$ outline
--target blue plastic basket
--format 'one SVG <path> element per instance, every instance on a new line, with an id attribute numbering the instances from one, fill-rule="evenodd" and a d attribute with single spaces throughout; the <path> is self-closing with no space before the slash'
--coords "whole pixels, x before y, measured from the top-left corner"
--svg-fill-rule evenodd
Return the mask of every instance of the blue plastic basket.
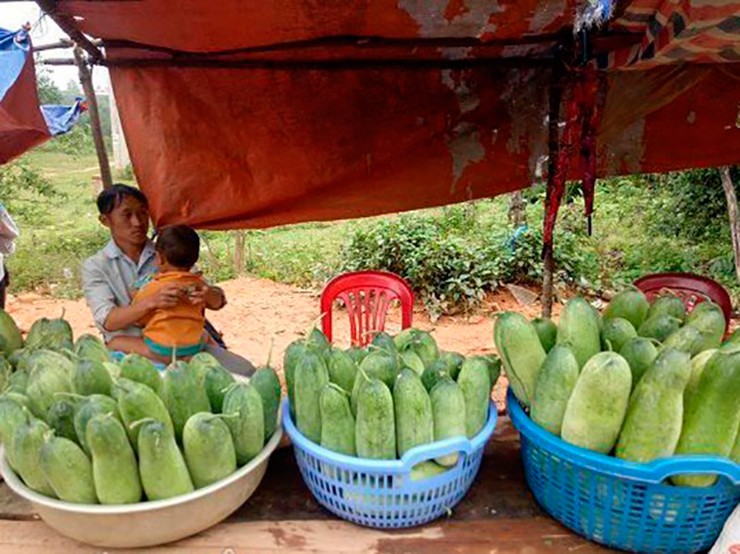
<path id="1" fill-rule="evenodd" d="M 740 465 L 728 459 L 714 456 L 678 456 L 643 464 L 628 462 L 571 445 L 532 422 L 509 389 L 507 397 L 508 410 L 514 427 L 520 432 L 522 459 L 528 484 L 539 504 L 550 514 L 564 525 L 591 540 L 622 550 L 649 553 L 692 553 L 708 549 L 718 537 L 726 520 L 740 500 Z M 669 484 L 666 478 L 680 473 L 701 474 L 715 474 L 720 476 L 716 484 L 706 488 L 679 487 Z"/>
<path id="2" fill-rule="evenodd" d="M 317 501 L 331 512 L 348 521 L 374 528 L 402 528 L 421 525 L 448 513 L 463 498 L 478 473 L 485 446 L 496 425 L 497 415 L 495 405 L 491 403 L 487 420 L 483 429 L 472 439 L 457 437 L 413 448 L 399 460 L 370 460 L 338 454 L 313 443 L 301 434 L 292 422 L 287 398 L 282 407 L 283 425 L 293 444 L 296 460 L 304 481 Z M 412 481 L 410 474 L 412 467 L 420 462 L 460 451 L 460 457 L 456 465 L 443 473 L 423 480 Z"/>

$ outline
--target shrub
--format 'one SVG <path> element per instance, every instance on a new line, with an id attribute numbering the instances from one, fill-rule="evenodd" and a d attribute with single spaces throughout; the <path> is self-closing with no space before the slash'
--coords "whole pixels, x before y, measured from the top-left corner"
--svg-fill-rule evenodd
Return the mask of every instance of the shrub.
<path id="1" fill-rule="evenodd" d="M 726 240 L 729 235 L 729 227 L 726 202 L 719 170 L 713 168 L 671 173 L 649 177 L 650 186 L 657 192 L 656 201 L 652 203 L 651 216 L 654 230 L 662 234 L 678 236 L 693 240 L 711 240 L 715 239 Z M 740 194 L 740 167 L 734 167 L 730 172 L 736 187 L 736 193 Z"/>
<path id="2" fill-rule="evenodd" d="M 443 313 L 468 312 L 479 306 L 486 292 L 494 290 L 500 282 L 515 282 L 538 285 L 542 277 L 542 233 L 538 230 L 526 230 L 514 236 L 510 231 L 497 231 L 482 222 L 470 228 L 460 218 L 455 225 L 448 211 L 439 216 L 423 215 L 405 215 L 392 219 L 381 220 L 369 227 L 355 231 L 343 251 L 343 270 L 348 271 L 373 269 L 391 271 L 406 279 L 421 298 L 431 316 L 436 317 Z M 581 239 L 571 233 L 557 233 L 555 255 L 558 266 L 557 278 L 573 284 L 585 271 L 594 271 L 597 266 L 594 254 L 581 249 Z"/>

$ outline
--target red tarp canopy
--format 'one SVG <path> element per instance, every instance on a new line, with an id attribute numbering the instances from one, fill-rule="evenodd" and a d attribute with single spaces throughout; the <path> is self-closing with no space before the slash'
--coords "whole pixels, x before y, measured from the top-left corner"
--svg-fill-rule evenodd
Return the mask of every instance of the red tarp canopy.
<path id="1" fill-rule="evenodd" d="M 200 0 L 83 1 L 59 0 L 56 13 L 90 36 L 103 39 L 116 99 L 137 179 L 149 198 L 156 224 L 186 222 L 201 228 L 262 227 L 303 221 L 347 218 L 426 207 L 497 195 L 529 186 L 547 172 L 549 91 L 553 78 L 552 59 L 559 45 L 571 42 L 574 19 L 586 2 L 526 0 L 367 0 L 358 2 L 299 0 L 204 2 Z M 740 163 L 740 2 L 638 0 L 617 3 L 615 16 L 600 30 L 591 33 L 591 63 L 603 77 L 605 98 L 596 135 L 596 171 L 601 176 Z M 568 177 L 581 178 L 577 148 Z"/>

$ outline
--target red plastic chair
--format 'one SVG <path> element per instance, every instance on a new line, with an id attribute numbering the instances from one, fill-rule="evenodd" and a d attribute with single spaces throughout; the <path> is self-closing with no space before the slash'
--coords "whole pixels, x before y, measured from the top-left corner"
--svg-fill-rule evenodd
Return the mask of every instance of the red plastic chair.
<path id="1" fill-rule="evenodd" d="M 390 272 L 370 271 L 359 271 L 340 275 L 331 280 L 322 291 L 320 306 L 322 316 L 322 330 L 330 342 L 332 341 L 332 308 L 336 299 L 342 300 L 349 314 L 351 339 L 353 345 L 366 346 L 372 339 L 372 333 L 384 330 L 387 311 L 392 300 L 396 299 L 400 301 L 402 318 L 402 329 L 412 326 L 413 293 L 408 284 L 399 276 Z"/>
<path id="2" fill-rule="evenodd" d="M 726 322 L 726 333 L 729 328 L 732 306 L 730 297 L 726 290 L 716 281 L 702 276 L 689 273 L 660 273 L 645 276 L 635 281 L 634 285 L 644 293 L 650 300 L 655 296 L 665 291 L 673 292 L 682 299 L 688 311 L 692 310 L 697 305 L 709 298 L 723 310 Z"/>

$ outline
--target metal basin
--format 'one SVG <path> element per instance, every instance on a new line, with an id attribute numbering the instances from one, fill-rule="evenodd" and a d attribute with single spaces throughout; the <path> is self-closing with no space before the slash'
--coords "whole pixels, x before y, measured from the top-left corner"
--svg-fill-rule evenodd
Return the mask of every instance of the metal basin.
<path id="1" fill-rule="evenodd" d="M 34 509 L 47 524 L 62 534 L 85 543 L 105 547 L 135 548 L 172 542 L 200 532 L 221 522 L 248 500 L 260 483 L 268 466 L 269 457 L 278 445 L 282 435 L 282 427 L 279 420 L 277 429 L 260 454 L 228 477 L 211 485 L 188 494 L 165 500 L 144 502 L 126 505 L 90 505 L 69 503 L 47 497 L 29 489 L 8 465 L 3 450 L 0 446 L 0 471 L 9 487 L 16 493 L 30 502 Z"/>

